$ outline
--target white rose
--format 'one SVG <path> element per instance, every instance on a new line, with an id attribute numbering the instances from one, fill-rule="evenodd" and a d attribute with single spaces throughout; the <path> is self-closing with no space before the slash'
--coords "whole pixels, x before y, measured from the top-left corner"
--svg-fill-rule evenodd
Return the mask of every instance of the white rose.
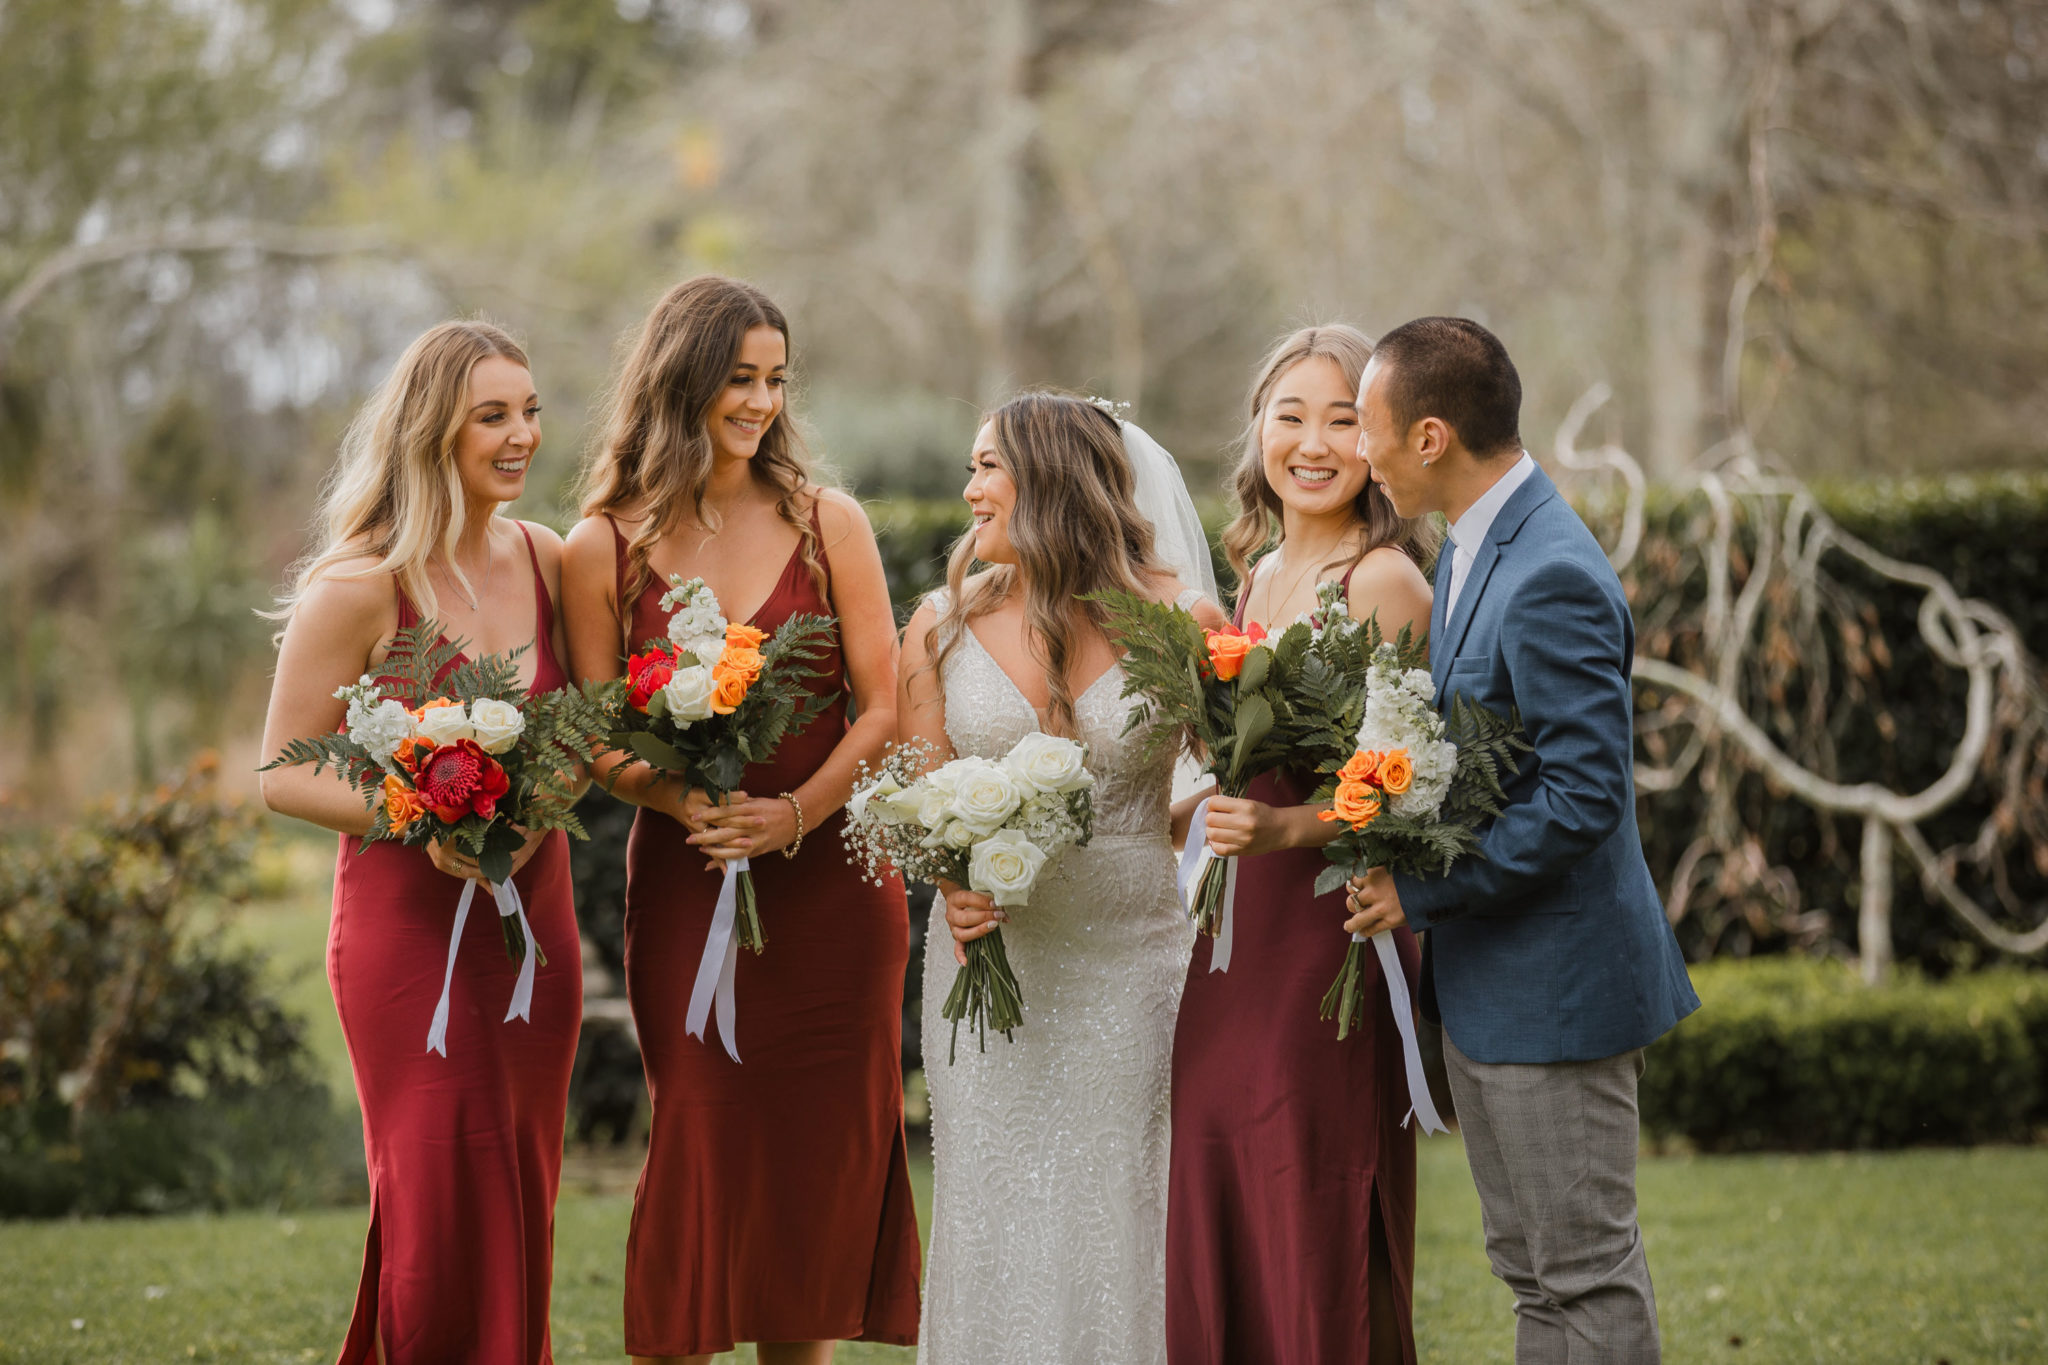
<path id="1" fill-rule="evenodd" d="M 935 783 L 929 781 L 914 792 L 918 799 L 916 820 L 927 829 L 940 829 L 952 818 L 953 807 L 950 794 L 943 788 Z"/>
<path id="2" fill-rule="evenodd" d="M 1004 759 L 1003 767 L 1018 783 L 1034 791 L 1063 793 L 1086 789 L 1093 785 L 1094 778 L 1083 765 L 1085 748 L 1072 740 L 1034 732 L 1023 737 Z"/>
<path id="3" fill-rule="evenodd" d="M 486 753 L 499 756 L 510 750 L 523 732 L 524 718 L 514 705 L 494 699 L 481 699 L 470 704 L 469 713 L 476 740 Z"/>
<path id="4" fill-rule="evenodd" d="M 1005 768 L 989 759 L 961 760 L 967 767 L 953 780 L 952 807 L 958 819 L 984 835 L 999 828 L 1019 806 L 1025 795 L 1018 783 Z"/>
<path id="5" fill-rule="evenodd" d="M 440 747 L 462 739 L 474 739 L 476 734 L 468 715 L 460 703 L 424 710 L 417 722 L 418 733 Z"/>
<path id="6" fill-rule="evenodd" d="M 956 849 L 965 849 L 973 845 L 981 833 L 960 819 L 956 819 L 949 822 L 937 837 L 945 846 Z"/>
<path id="7" fill-rule="evenodd" d="M 998 906 L 1027 905 L 1030 890 L 1047 859 L 1047 855 L 1018 830 L 999 830 L 975 845 L 970 856 L 969 879 L 970 888 L 990 895 Z"/>
<path id="8" fill-rule="evenodd" d="M 410 712 L 397 700 L 385 699 L 365 706 L 361 700 L 352 700 L 348 708 L 347 728 L 350 739 L 372 755 L 380 763 L 388 763 L 399 743 L 416 733 Z"/>
<path id="9" fill-rule="evenodd" d="M 712 702 L 717 686 L 710 664 L 701 664 L 676 669 L 661 692 L 670 717 L 685 725 L 709 718 L 712 714 Z"/>

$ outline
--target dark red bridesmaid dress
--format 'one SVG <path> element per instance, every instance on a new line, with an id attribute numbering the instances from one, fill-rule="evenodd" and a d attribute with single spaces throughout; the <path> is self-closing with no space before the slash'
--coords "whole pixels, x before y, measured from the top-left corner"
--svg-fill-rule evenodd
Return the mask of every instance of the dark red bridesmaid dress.
<path id="1" fill-rule="evenodd" d="M 649 1150 L 635 1199 L 625 1278 L 625 1347 L 633 1355 L 715 1354 L 743 1341 L 863 1340 L 906 1345 L 916 1340 L 920 1252 L 905 1151 L 900 1058 L 901 1002 L 909 944 L 905 891 L 894 878 L 877 887 L 849 863 L 838 814 L 811 826 L 793 860 L 771 853 L 751 860 L 766 951 L 737 954 L 737 1064 L 727 1054 L 711 1022 L 702 1039 L 685 1036 L 686 1010 L 722 880 L 671 816 L 642 808 L 629 839 L 626 902 L 626 979 L 653 1105 Z M 840 696 L 766 762 L 746 769 L 743 791 L 767 799 L 796 788 L 826 760 L 848 727 L 843 658 L 833 647 L 813 690 Z M 771 633 L 796 613 L 833 614 L 798 549 L 751 624 Z M 667 635 L 659 580 L 628 598 L 626 542 L 618 537 L 619 601 L 632 601 L 632 646 Z"/>
<path id="2" fill-rule="evenodd" d="M 449 934 L 463 883 L 435 868 L 423 849 L 343 837 L 336 867 L 328 972 L 360 1097 L 371 1194 L 371 1216 L 361 1282 L 339 1365 L 373 1362 L 380 1329 L 389 1365 L 534 1365 L 551 1361 L 549 1326 L 553 1216 L 560 1175 L 567 1095 L 581 1019 L 582 975 L 565 835 L 555 831 L 514 878 L 547 965 L 537 968 L 530 1021 L 503 1022 L 519 968 L 507 957 L 494 901 L 483 888 L 472 903 L 453 978 L 445 1057 L 427 1052 L 426 1039 L 443 980 Z M 530 695 L 558 688 L 568 680 L 552 646 L 554 607 L 535 561 L 537 669 Z M 400 593 L 401 629 L 420 618 Z"/>
<path id="3" fill-rule="evenodd" d="M 1171 1145 L 1166 1264 L 1166 1316 L 1170 1365 L 1363 1365 L 1369 1358 L 1370 1217 L 1376 1205 L 1386 1238 L 1404 1361 L 1416 1360 L 1412 1324 L 1416 1167 L 1415 1130 L 1400 1126 L 1409 1106 L 1399 1040 L 1375 953 L 1365 953 L 1365 987 L 1375 1004 L 1363 1028 L 1342 1042 L 1317 1010 L 1346 953 L 1341 890 L 1316 898 L 1313 884 L 1328 862 L 1319 849 L 1288 849 L 1240 860 L 1229 971 L 1210 972 L 1213 939 L 1198 935 L 1177 1023 L 1172 1064 Z M 1280 774 L 1255 778 L 1247 795 L 1273 806 L 1301 805 L 1315 785 L 1305 776 Z M 1420 955 L 1414 936 L 1404 928 L 1396 934 L 1413 999 Z"/>

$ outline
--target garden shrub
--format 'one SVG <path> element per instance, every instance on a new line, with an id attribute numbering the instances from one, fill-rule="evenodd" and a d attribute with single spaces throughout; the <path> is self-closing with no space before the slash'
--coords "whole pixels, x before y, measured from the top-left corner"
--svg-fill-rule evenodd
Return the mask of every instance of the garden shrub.
<path id="1" fill-rule="evenodd" d="M 1931 982 L 1907 970 L 1883 987 L 1869 988 L 1839 962 L 1799 957 L 1717 961 L 1692 969 L 1704 1007 L 1650 1048 L 1639 1097 L 1644 1131 L 1660 1137 L 1680 1136 L 1706 1151 L 1884 1148 L 1914 1144 L 2025 1140 L 2041 1113 L 2048 1061 L 2038 1042 L 2048 1030 L 2048 976 L 2012 969 Z"/>
<path id="2" fill-rule="evenodd" d="M 251 814 L 216 798 L 203 774 L 102 811 L 67 831 L 22 831 L 0 841 L 0 1217 L 129 1212 L 317 1201 L 350 1192 L 360 1160 L 355 1135 L 316 1077 L 300 1021 L 269 993 L 263 957 L 217 933 L 219 914 L 244 889 L 255 828 Z"/>

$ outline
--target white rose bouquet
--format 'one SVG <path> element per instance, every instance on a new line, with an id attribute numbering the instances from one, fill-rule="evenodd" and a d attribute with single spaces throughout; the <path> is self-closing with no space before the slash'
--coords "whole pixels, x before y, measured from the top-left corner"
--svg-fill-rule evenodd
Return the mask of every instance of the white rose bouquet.
<path id="1" fill-rule="evenodd" d="M 573 809 L 584 764 L 600 750 L 607 721 L 602 687 L 591 685 L 527 697 L 518 677 L 519 650 L 472 660 L 463 657 L 461 643 L 445 641 L 437 622 L 424 622 L 400 632 L 379 672 L 335 692 L 347 707 L 343 727 L 334 734 L 294 740 L 265 769 L 311 763 L 316 771 L 330 766 L 361 793 L 373 819 L 362 845 L 388 840 L 416 846 L 439 840 L 475 858 L 498 903 L 508 956 L 523 964 L 510 1017 L 526 1017 L 535 958 L 543 961 L 511 879 L 511 861 L 529 831 L 562 829 L 577 838 L 588 837 Z M 456 951 L 477 882 L 471 881 L 458 904 L 441 1002 L 429 1035 L 429 1048 L 441 1052 Z"/>
<path id="2" fill-rule="evenodd" d="M 1050 861 L 1069 845 L 1087 845 L 1092 834 L 1092 775 L 1085 766 L 1086 748 L 1071 740 L 1034 732 L 1023 737 L 1002 760 L 965 756 L 932 768 L 933 751 L 925 743 L 898 747 L 876 771 L 864 769 L 848 807 L 844 835 L 856 858 L 875 876 L 888 863 L 910 880 L 953 883 L 987 894 L 1000 907 L 1027 905 L 1032 888 Z M 998 928 L 965 946 L 966 959 L 941 1013 L 954 1024 L 949 1064 L 956 1053 L 958 1029 L 965 1019 L 984 1048 L 990 1027 L 1008 1036 L 1023 1022 L 1021 992 Z"/>

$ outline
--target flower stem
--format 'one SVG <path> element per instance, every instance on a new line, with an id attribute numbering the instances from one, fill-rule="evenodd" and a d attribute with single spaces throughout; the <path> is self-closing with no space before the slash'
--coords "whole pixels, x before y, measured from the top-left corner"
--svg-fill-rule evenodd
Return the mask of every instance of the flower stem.
<path id="1" fill-rule="evenodd" d="M 986 1052 L 986 1035 L 990 1027 L 1010 1038 L 1014 1029 L 1023 1023 L 1021 991 L 1004 946 L 1000 927 L 965 946 L 966 963 L 958 972 L 941 1014 L 954 1025 L 949 1050 L 949 1066 L 956 1060 L 958 1031 L 963 1020 L 978 1037 L 981 1050 Z"/>
<path id="2" fill-rule="evenodd" d="M 1335 1017 L 1338 1021 L 1338 1039 L 1346 1039 L 1353 1028 L 1362 1025 L 1364 1005 L 1364 993 L 1361 988 L 1364 944 L 1353 940 L 1348 946 L 1343 967 L 1321 1002 L 1320 1017 L 1326 1020 Z"/>

